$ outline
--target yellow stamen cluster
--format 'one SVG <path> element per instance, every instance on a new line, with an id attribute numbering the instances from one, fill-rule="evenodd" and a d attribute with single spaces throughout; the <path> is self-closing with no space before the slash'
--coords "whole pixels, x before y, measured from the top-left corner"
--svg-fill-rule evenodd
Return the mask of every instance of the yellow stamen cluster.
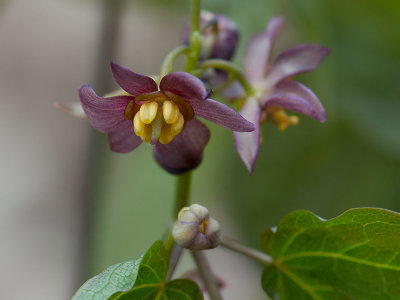
<path id="1" fill-rule="evenodd" d="M 135 134 L 141 137 L 143 141 L 149 143 L 158 139 L 161 144 L 166 144 L 172 141 L 174 137 L 182 131 L 184 124 L 184 118 L 177 105 L 171 101 L 167 100 L 162 102 L 154 101 L 147 102 L 141 105 L 139 110 L 135 115 L 133 119 L 133 125 Z"/>
<path id="2" fill-rule="evenodd" d="M 288 126 L 293 125 L 297 125 L 299 121 L 298 117 L 296 116 L 288 116 L 284 110 L 282 109 L 278 109 L 273 112 L 273 117 L 274 119 L 277 124 L 278 128 L 280 131 L 284 131 Z"/>

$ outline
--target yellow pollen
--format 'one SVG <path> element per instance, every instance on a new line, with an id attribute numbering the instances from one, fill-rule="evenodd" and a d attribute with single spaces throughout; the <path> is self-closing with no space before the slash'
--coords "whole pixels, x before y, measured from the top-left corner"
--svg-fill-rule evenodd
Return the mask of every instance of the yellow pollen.
<path id="1" fill-rule="evenodd" d="M 182 114 L 180 112 L 178 118 L 176 121 L 176 122 L 171 125 L 171 133 L 175 136 L 179 134 L 182 130 L 184 125 L 184 118 Z"/>
<path id="2" fill-rule="evenodd" d="M 139 114 L 140 113 L 136 113 L 134 117 L 133 122 L 134 131 L 137 136 L 141 136 L 144 133 L 145 129 L 145 125 L 141 120 Z"/>
<path id="3" fill-rule="evenodd" d="M 280 131 L 284 131 L 288 126 L 293 125 L 297 125 L 299 121 L 298 117 L 296 116 L 288 116 L 284 110 L 282 109 L 280 109 L 273 112 L 273 117 L 275 121 L 277 124 L 278 128 Z"/>
<path id="4" fill-rule="evenodd" d="M 170 101 L 164 101 L 162 108 L 163 112 L 163 116 L 167 124 L 171 124 L 175 123 L 178 119 L 180 113 L 179 109 L 177 105 Z"/>
<path id="5" fill-rule="evenodd" d="M 209 220 L 207 217 L 199 226 L 199 231 L 203 234 L 205 234 L 206 231 L 208 226 Z"/>
<path id="6" fill-rule="evenodd" d="M 158 107 L 158 106 L 157 102 L 151 101 L 153 102 L 148 102 L 141 105 L 140 110 L 139 112 L 141 121 L 146 124 L 151 124 L 155 118 L 157 113 Z"/>
<path id="7" fill-rule="evenodd" d="M 169 100 L 163 99 L 157 94 L 151 96 L 153 101 L 146 102 L 140 105 L 142 106 L 136 108 L 137 113 L 134 114 L 133 119 L 133 128 L 136 135 L 140 137 L 145 142 L 154 144 L 157 140 L 162 144 L 168 144 L 183 130 L 185 119 L 184 115 L 182 114 L 180 106 Z M 154 100 L 157 95 L 157 100 Z"/>

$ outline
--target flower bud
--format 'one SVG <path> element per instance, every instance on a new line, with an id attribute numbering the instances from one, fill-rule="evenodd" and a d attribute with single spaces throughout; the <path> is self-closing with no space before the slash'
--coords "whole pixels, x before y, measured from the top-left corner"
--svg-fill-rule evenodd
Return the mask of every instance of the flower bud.
<path id="1" fill-rule="evenodd" d="M 236 49 L 238 43 L 239 35 L 236 25 L 234 22 L 223 16 L 206 11 L 201 11 L 200 24 L 203 29 L 203 44 L 200 57 L 201 59 L 218 58 L 227 60 L 231 59 Z M 189 45 L 190 24 L 185 27 L 183 42 L 184 44 Z"/>
<path id="2" fill-rule="evenodd" d="M 178 215 L 178 219 L 175 224 L 173 230 L 173 236 L 178 245 L 184 248 L 187 248 L 191 250 L 198 250 L 211 249 L 217 247 L 219 242 L 220 228 L 219 223 L 215 220 L 209 217 L 208 209 L 198 204 L 194 204 L 189 207 L 186 207 L 181 210 Z"/>

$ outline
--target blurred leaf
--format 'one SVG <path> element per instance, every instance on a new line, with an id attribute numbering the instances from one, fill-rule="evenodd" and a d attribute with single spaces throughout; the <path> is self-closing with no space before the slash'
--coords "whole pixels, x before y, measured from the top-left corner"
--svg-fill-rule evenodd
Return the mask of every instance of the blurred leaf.
<path id="1" fill-rule="evenodd" d="M 119 263 L 109 267 L 102 273 L 88 280 L 76 293 L 71 300 L 80 300 L 103 299 L 107 299 L 116 293 L 129 290 L 134 284 L 142 257 L 134 261 L 128 261 L 123 263 Z"/>
<path id="2" fill-rule="evenodd" d="M 400 223 L 400 214 L 386 210 L 374 208 L 362 208 L 350 210 L 331 220 L 325 221 L 307 211 L 298 211 L 290 213 L 280 222 L 276 232 L 268 229 L 262 238 L 263 249 L 274 258 L 275 264 L 265 268 L 262 280 L 263 288 L 271 295 L 278 291 L 280 300 L 289 299 L 400 299 Z"/>

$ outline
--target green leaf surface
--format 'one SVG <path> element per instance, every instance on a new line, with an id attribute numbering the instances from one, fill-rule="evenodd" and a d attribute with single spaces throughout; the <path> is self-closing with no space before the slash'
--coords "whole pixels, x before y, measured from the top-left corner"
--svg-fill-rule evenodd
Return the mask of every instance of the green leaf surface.
<path id="1" fill-rule="evenodd" d="M 168 256 L 162 241 L 156 241 L 142 257 L 135 261 L 131 261 L 114 265 L 110 267 L 100 274 L 87 281 L 77 292 L 71 300 L 132 300 L 161 299 L 166 300 L 170 299 L 179 300 L 202 300 L 203 296 L 199 288 L 193 281 L 185 279 L 178 279 L 167 282 L 165 282 L 169 264 Z"/>
<path id="2" fill-rule="evenodd" d="M 137 260 L 119 263 L 109 267 L 102 273 L 88 280 L 76 293 L 71 300 L 88 300 L 109 299 L 113 299 L 112 295 L 119 292 L 123 292 L 129 290 L 134 284 L 142 257 Z"/>
<path id="3" fill-rule="evenodd" d="M 274 258 L 274 265 L 265 267 L 262 279 L 263 288 L 271 296 L 279 296 L 281 300 L 290 299 L 400 299 L 400 214 L 386 210 L 374 208 L 351 209 L 336 218 L 326 221 L 307 211 L 296 211 L 289 214 L 280 222 L 276 231 L 269 229 L 263 234 L 261 244 L 265 251 Z"/>
<path id="4" fill-rule="evenodd" d="M 203 299 L 203 295 L 197 285 L 192 281 L 184 279 L 178 279 L 167 282 L 164 281 L 167 274 L 169 263 L 168 257 L 164 245 L 161 241 L 157 241 L 153 245 L 144 255 L 139 268 L 135 284 L 130 290 L 119 294 L 113 300 L 132 300 L 161 299 L 165 300 L 169 299 L 184 300 L 199 300 Z"/>

